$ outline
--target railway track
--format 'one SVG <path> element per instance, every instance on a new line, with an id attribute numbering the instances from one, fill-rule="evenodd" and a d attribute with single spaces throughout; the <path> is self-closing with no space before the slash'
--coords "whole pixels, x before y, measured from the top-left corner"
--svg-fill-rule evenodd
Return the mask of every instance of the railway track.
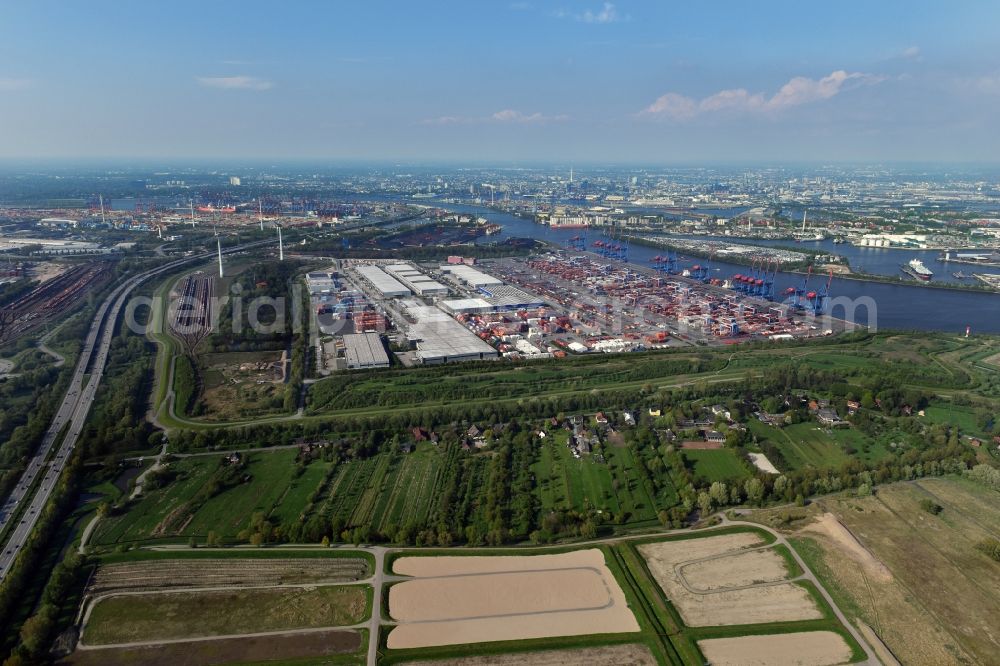
<path id="1" fill-rule="evenodd" d="M 4 542 L 0 547 L 0 580 L 5 579 L 27 542 L 72 454 L 83 428 L 101 380 L 117 322 L 133 289 L 153 277 L 176 269 L 187 264 L 212 258 L 213 252 L 176 260 L 131 277 L 114 289 L 100 305 L 85 339 L 72 377 L 62 402 L 40 444 L 31 455 L 17 485 L 0 506 L 0 531 L 4 536 Z M 222 254 L 230 254 L 276 243 L 270 239 L 224 249 Z"/>

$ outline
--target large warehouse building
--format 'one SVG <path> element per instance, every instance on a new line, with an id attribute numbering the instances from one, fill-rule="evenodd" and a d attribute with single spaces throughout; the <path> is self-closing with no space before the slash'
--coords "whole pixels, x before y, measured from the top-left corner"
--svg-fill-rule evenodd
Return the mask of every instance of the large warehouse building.
<path id="1" fill-rule="evenodd" d="M 412 292 L 401 283 L 377 266 L 369 265 L 360 265 L 356 267 L 357 273 L 363 278 L 377 291 L 385 298 L 393 298 L 409 296 Z"/>
<path id="2" fill-rule="evenodd" d="M 495 359 L 499 356 L 498 351 L 485 342 L 460 323 L 438 308 L 424 305 L 415 300 L 402 301 L 409 317 L 416 323 L 411 324 L 406 332 L 407 338 L 416 344 L 417 349 L 416 356 L 421 363 L 430 364 L 464 361 Z"/>
<path id="3" fill-rule="evenodd" d="M 459 265 L 444 265 L 439 267 L 441 271 L 452 275 L 472 288 L 498 286 L 504 283 L 500 280 L 469 266 L 460 263 Z"/>
<path id="4" fill-rule="evenodd" d="M 392 264 L 385 267 L 386 272 L 404 284 L 419 296 L 443 296 L 448 294 L 448 288 L 422 272 L 411 264 L 403 263 L 401 264 Z"/>
<path id="5" fill-rule="evenodd" d="M 375 333 L 344 334 L 343 339 L 347 364 L 348 369 L 359 369 L 386 368 L 390 365 L 388 356 L 379 334 Z"/>

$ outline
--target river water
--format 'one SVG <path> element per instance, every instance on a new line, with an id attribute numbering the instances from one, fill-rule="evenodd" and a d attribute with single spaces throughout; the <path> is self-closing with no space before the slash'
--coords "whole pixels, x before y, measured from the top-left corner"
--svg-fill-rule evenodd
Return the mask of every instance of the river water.
<path id="1" fill-rule="evenodd" d="M 951 290 L 843 279 L 833 276 L 830 291 L 832 298 L 847 297 L 848 305 L 834 307 L 833 316 L 888 329 L 941 331 L 963 333 L 967 325 L 975 332 L 1000 333 L 1000 294 Z M 765 244 L 793 246 L 847 256 L 852 267 L 873 273 L 900 276 L 899 265 L 918 257 L 935 273 L 934 280 L 940 282 L 960 282 L 951 276 L 951 272 L 1000 272 L 1000 270 L 953 263 L 945 264 L 937 261 L 938 250 L 917 250 L 911 251 L 856 247 L 846 244 L 836 245 L 827 240 L 797 244 L 792 241 L 774 241 Z M 600 237 L 597 230 L 573 229 L 558 230 L 478 205 L 442 203 L 432 200 L 416 200 L 394 195 L 366 195 L 358 199 L 381 199 L 433 206 L 450 211 L 480 216 L 504 227 L 500 234 L 480 238 L 478 242 L 487 243 L 512 237 L 524 237 L 547 241 L 566 248 L 571 237 L 586 234 L 589 246 Z M 648 266 L 653 255 L 664 254 L 662 250 L 632 244 L 628 257 L 633 264 Z M 801 286 L 804 276 L 778 271 L 773 291 L 778 295 L 791 286 Z M 712 277 L 724 279 L 746 271 L 748 267 L 715 261 L 712 265 Z M 679 269 L 698 263 L 705 263 L 704 259 L 688 258 L 680 261 Z M 127 209 L 135 205 L 133 200 L 114 201 L 115 209 Z M 813 275 L 809 288 L 818 288 L 826 277 Z M 735 242 L 739 240 L 720 237 L 724 241 Z"/>
<path id="2" fill-rule="evenodd" d="M 850 298 L 853 314 L 842 307 L 834 307 L 833 317 L 853 319 L 856 323 L 890 329 L 941 331 L 963 333 L 968 325 L 974 332 L 1000 333 L 1000 294 L 951 290 L 834 278 L 830 289 L 831 296 Z M 572 237 L 586 234 L 590 245 L 600 237 L 596 230 L 572 229 L 559 230 L 508 214 L 476 205 L 421 202 L 448 210 L 481 216 L 504 227 L 500 234 L 478 239 L 484 243 L 511 237 L 530 237 L 566 247 Z M 857 260 L 868 272 L 899 276 L 899 265 L 916 256 L 929 255 L 936 259 L 937 251 L 910 252 L 895 250 L 859 248 L 824 241 L 800 244 L 805 249 L 817 249 L 849 256 L 853 266 Z M 651 257 L 665 253 L 661 250 L 632 244 L 629 250 L 629 260 L 635 264 L 649 266 Z M 804 276 L 778 271 L 775 282 L 775 293 L 780 295 L 788 286 L 801 286 Z M 714 261 L 711 276 L 723 279 L 746 271 L 748 267 Z M 925 262 L 936 275 L 961 270 L 961 264 L 949 264 L 951 271 L 925 256 Z M 704 259 L 692 258 L 680 261 L 679 269 L 698 263 L 705 263 Z M 819 287 L 826 277 L 812 276 L 810 288 Z M 774 244 L 790 246 L 798 244 L 783 240 Z M 963 269 L 969 274 L 974 267 L 967 266 Z"/>

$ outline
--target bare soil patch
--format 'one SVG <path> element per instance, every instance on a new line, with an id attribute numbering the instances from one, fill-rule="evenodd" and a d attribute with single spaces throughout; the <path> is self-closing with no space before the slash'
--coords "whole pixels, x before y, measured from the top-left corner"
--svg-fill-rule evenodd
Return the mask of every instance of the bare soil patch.
<path id="1" fill-rule="evenodd" d="M 143 647 L 122 648 L 79 649 L 59 663 L 74 666 L 105 666 L 112 664 L 123 666 L 211 666 L 236 663 L 317 658 L 357 652 L 361 646 L 361 634 L 356 631 L 333 630 L 320 632 L 211 640 L 196 640 Z"/>
<path id="2" fill-rule="evenodd" d="M 752 534 L 732 534 L 692 539 L 643 544 L 637 548 L 645 559 L 654 578 L 680 613 L 688 626 L 709 626 L 764 623 L 769 622 L 817 619 L 823 616 L 805 588 L 793 583 L 776 584 L 742 589 L 721 589 L 708 592 L 694 592 L 686 588 L 678 570 L 679 566 L 703 558 L 735 552 L 761 544 L 760 538 Z M 726 576 L 728 571 L 727 558 L 707 562 L 700 576 Z M 750 570 L 740 576 L 754 575 Z"/>
<path id="3" fill-rule="evenodd" d="M 622 591 L 598 548 L 560 554 L 536 556 L 480 556 L 404 557 L 394 563 L 394 573 L 415 577 L 392 586 L 389 592 L 389 613 L 399 623 L 388 636 L 387 645 L 391 649 L 603 633 L 635 632 L 640 630 Z"/>
<path id="4" fill-rule="evenodd" d="M 683 565 L 679 567 L 680 573 L 691 588 L 701 591 L 709 591 L 784 580 L 789 576 L 783 558 L 771 549 L 734 554 L 715 559 Z"/>
<path id="5" fill-rule="evenodd" d="M 818 532 L 827 536 L 852 559 L 863 568 L 867 574 L 876 580 L 887 582 L 892 579 L 892 575 L 888 568 L 865 547 L 857 539 L 832 513 L 825 513 L 813 523 L 803 528 L 802 532 Z"/>
<path id="6" fill-rule="evenodd" d="M 647 646 L 638 644 L 627 644 L 601 647 L 517 653 L 501 655 L 475 656 L 416 662 L 406 662 L 401 666 L 655 666 L 656 660 Z"/>
<path id="7" fill-rule="evenodd" d="M 707 661 L 715 666 L 832 666 L 849 662 L 852 650 L 841 636 L 834 632 L 814 631 L 806 632 L 736 637 L 701 640 L 698 644 Z"/>

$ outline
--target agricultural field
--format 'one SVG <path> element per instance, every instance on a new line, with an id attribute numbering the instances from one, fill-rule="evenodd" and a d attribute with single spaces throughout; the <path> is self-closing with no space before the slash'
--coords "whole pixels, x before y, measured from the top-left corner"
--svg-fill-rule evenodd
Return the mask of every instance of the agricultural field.
<path id="1" fill-rule="evenodd" d="M 200 551 L 197 557 L 162 557 L 166 552 L 157 553 L 161 557 L 152 557 L 146 552 L 116 561 L 112 560 L 101 564 L 87 586 L 87 595 L 98 596 L 121 592 L 164 590 L 189 587 L 252 587 L 264 585 L 297 585 L 343 583 L 362 580 L 370 576 L 370 566 L 364 558 L 347 556 L 335 557 L 282 557 L 280 552 L 273 557 L 238 557 L 240 553 L 226 552 L 227 557 L 220 557 L 218 552 Z"/>
<path id="2" fill-rule="evenodd" d="M 841 635 L 827 631 L 805 632 L 707 639 L 697 642 L 707 661 L 714 666 L 834 666 L 850 662 L 852 653 L 851 648 Z"/>
<path id="3" fill-rule="evenodd" d="M 963 477 L 945 477 L 881 486 L 874 497 L 858 498 L 850 497 L 822 498 L 810 515 L 819 516 L 819 520 L 795 522 L 792 541 L 850 619 L 866 623 L 902 663 L 992 663 L 1000 650 L 1000 639 L 993 620 L 1000 614 L 1000 585 L 996 563 L 974 546 L 983 539 L 1000 534 L 1000 494 Z M 924 499 L 943 508 L 936 515 L 920 507 Z"/>
<path id="4" fill-rule="evenodd" d="M 686 625 L 695 627 L 768 623 L 818 619 L 823 616 L 806 588 L 793 582 L 780 583 L 789 578 L 784 559 L 771 549 L 756 550 L 767 545 L 760 535 L 744 532 L 691 540 L 661 541 L 637 546 L 655 580 L 678 610 Z M 732 582 L 727 586 L 712 581 Z"/>
<path id="5" fill-rule="evenodd" d="M 364 620 L 368 610 L 366 589 L 362 586 L 306 586 L 232 590 L 170 591 L 98 598 L 93 604 L 83 627 L 82 642 L 87 645 L 111 645 L 302 629 L 353 625 Z"/>
<path id="6" fill-rule="evenodd" d="M 683 456 L 692 466 L 692 472 L 695 478 L 701 477 L 711 482 L 741 479 L 749 476 L 749 471 L 746 465 L 733 449 L 683 449 Z"/>
<path id="7" fill-rule="evenodd" d="M 297 517 L 305 507 L 308 497 L 319 484 L 330 465 L 319 459 L 303 467 L 296 461 L 298 452 L 295 448 L 276 451 L 246 454 L 244 467 L 227 472 L 221 455 L 194 456 L 175 460 L 168 467 L 172 479 L 162 487 L 144 492 L 142 496 L 128 505 L 127 510 L 114 513 L 101 520 L 95 532 L 93 544 L 110 545 L 146 540 L 166 540 L 191 537 L 204 538 L 212 531 L 222 538 L 231 538 L 248 527 L 253 515 L 260 513 L 267 517 Z"/>
<path id="8" fill-rule="evenodd" d="M 434 491 L 438 484 L 443 456 L 438 448 L 429 443 L 421 443 L 410 454 L 382 454 L 368 459 L 345 462 L 337 466 L 331 479 L 326 483 L 321 497 L 315 504 L 309 516 L 329 521 L 337 520 L 346 529 L 367 525 L 380 533 L 390 533 L 392 527 L 424 524 L 434 503 Z"/>
<path id="9" fill-rule="evenodd" d="M 393 562 L 393 573 L 410 577 L 390 587 L 388 600 L 389 616 L 398 623 L 388 634 L 388 649 L 404 649 L 492 641 L 520 640 L 559 636 L 638 632 L 640 628 L 628 606 L 624 593 L 605 563 L 605 554 L 597 548 L 552 555 L 504 556 L 401 557 Z"/>
<path id="10" fill-rule="evenodd" d="M 216 638 L 128 647 L 106 647 L 77 650 L 59 662 L 71 666 L 105 666 L 112 664 L 123 666 L 208 666 L 221 664 L 270 663 L 311 663 L 356 665 L 363 662 L 367 639 L 365 630 L 329 630 L 298 633 L 230 638 Z"/>
<path id="11" fill-rule="evenodd" d="M 496 550 L 467 552 L 457 556 L 443 550 L 399 551 L 388 558 L 389 572 L 402 578 L 390 586 L 384 612 L 397 623 L 383 637 L 386 664 L 458 666 L 525 663 L 554 664 L 631 664 L 745 663 L 826 666 L 863 661 L 865 652 L 838 620 L 815 588 L 799 579 L 805 574 L 790 550 L 771 534 L 752 528 L 734 526 L 668 538 L 649 537 L 581 550 L 533 551 L 529 554 L 505 555 Z M 790 654 L 798 658 L 784 662 L 776 657 Z"/>
<path id="12" fill-rule="evenodd" d="M 425 660 L 414 662 L 405 661 L 399 662 L 400 666 L 521 666 L 526 663 L 535 666 L 655 666 L 657 662 L 649 648 L 640 644 L 623 644 L 585 648 L 571 648 L 560 650 L 542 650 L 529 653 L 517 653 L 495 654 L 487 656 L 471 656 Z"/>

